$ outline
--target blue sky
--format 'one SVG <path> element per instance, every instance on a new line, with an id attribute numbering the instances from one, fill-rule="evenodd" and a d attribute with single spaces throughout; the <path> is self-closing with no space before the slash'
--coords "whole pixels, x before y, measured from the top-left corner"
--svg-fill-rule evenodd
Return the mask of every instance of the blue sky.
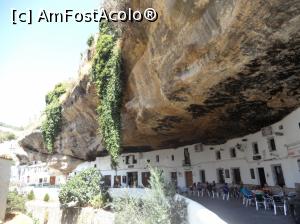
<path id="1" fill-rule="evenodd" d="M 48 11 L 59 12 L 69 9 L 85 12 L 93 11 L 94 9 L 99 8 L 100 0 L 2 0 L 0 3 L 0 95 L 0 121 L 14 125 L 24 125 L 35 117 L 39 116 L 45 105 L 44 100 L 44 96 L 56 83 L 78 76 L 77 72 L 80 60 L 80 53 L 86 49 L 86 41 L 90 35 L 97 32 L 98 23 L 66 23 L 58 24 L 35 23 L 31 25 L 21 24 L 13 25 L 11 19 L 11 9 L 21 10 L 32 9 L 34 14 L 38 14 L 43 9 Z"/>

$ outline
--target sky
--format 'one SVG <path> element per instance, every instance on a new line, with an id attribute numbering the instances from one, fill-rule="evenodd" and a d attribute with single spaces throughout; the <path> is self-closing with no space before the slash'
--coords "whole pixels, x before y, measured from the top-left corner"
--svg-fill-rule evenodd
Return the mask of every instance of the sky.
<path id="1" fill-rule="evenodd" d="M 33 11 L 33 15 L 39 15 L 39 12 L 44 9 L 48 11 L 59 12 L 69 9 L 76 11 L 87 12 L 99 8 L 100 0 L 1 0 L 0 3 L 0 122 L 4 122 L 12 125 L 23 126 L 27 124 L 38 117 L 46 106 L 44 101 L 46 93 L 52 89 L 56 83 L 77 77 L 80 59 L 80 53 L 84 51 L 87 47 L 86 42 L 89 36 L 97 32 L 98 23 L 33 23 L 32 25 L 22 24 L 13 25 L 11 11 L 15 9 L 22 11 L 30 9 Z"/>

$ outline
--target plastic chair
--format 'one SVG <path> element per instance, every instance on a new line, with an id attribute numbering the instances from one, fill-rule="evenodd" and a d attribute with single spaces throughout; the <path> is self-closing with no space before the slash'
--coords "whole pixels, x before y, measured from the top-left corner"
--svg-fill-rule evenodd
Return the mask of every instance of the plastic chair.
<path id="1" fill-rule="evenodd" d="M 273 201 L 272 197 L 268 194 L 264 194 L 264 196 L 263 196 L 266 203 L 266 207 L 267 209 L 272 207 L 273 205 Z"/>
<path id="2" fill-rule="evenodd" d="M 254 198 L 252 192 L 248 190 L 245 188 L 242 189 L 243 199 L 243 204 L 245 204 L 247 208 L 248 205 L 251 205 L 251 201 L 252 202 Z"/>
<path id="3" fill-rule="evenodd" d="M 267 207 L 267 206 L 264 196 L 263 198 L 263 194 L 256 194 L 255 197 L 255 202 L 257 212 L 259 209 L 259 205 L 263 205 L 266 211 Z"/>
<path id="4" fill-rule="evenodd" d="M 286 200 L 282 199 L 284 198 L 280 196 L 275 195 L 277 196 L 273 196 L 273 202 L 274 214 L 277 215 L 277 208 L 283 208 L 285 217 L 287 214 L 287 209 Z"/>

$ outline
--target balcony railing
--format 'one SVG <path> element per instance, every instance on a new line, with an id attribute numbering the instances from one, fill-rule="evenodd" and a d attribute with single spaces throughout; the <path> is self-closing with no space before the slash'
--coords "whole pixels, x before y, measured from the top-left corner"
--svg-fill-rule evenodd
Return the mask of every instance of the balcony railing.
<path id="1" fill-rule="evenodd" d="M 182 163 L 183 166 L 186 167 L 190 167 L 191 166 L 191 162 L 187 160 L 183 160 Z"/>

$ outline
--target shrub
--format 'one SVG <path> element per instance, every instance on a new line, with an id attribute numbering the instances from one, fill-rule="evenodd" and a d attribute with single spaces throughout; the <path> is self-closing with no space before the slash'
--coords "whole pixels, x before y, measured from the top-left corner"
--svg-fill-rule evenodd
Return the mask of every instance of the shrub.
<path id="1" fill-rule="evenodd" d="M 112 167 L 116 167 L 119 154 L 120 154 L 121 128 L 121 99 L 122 95 L 121 74 L 121 55 L 116 32 L 114 30 L 108 22 L 101 22 L 99 27 L 100 31 L 100 35 L 97 41 L 96 52 L 92 66 L 91 71 L 92 80 L 97 87 L 98 95 L 100 104 L 97 109 L 100 132 L 103 138 L 104 144 L 106 148 L 111 156 Z"/>
<path id="2" fill-rule="evenodd" d="M 14 133 L 10 132 L 4 132 L 0 131 L 0 143 L 1 143 L 5 141 L 10 141 L 16 139 L 16 135 Z"/>
<path id="3" fill-rule="evenodd" d="M 44 141 L 49 153 L 53 153 L 55 139 L 61 129 L 61 110 L 62 110 L 60 101 L 60 97 L 65 93 L 66 93 L 66 88 L 64 84 L 60 83 L 55 86 L 54 90 L 48 93 L 45 98 L 46 103 L 46 107 L 45 112 L 46 118 L 43 122 L 41 127 Z"/>
<path id="4" fill-rule="evenodd" d="M 100 185 L 101 175 L 100 171 L 95 168 L 90 168 L 80 172 L 75 176 L 71 177 L 61 189 L 59 195 L 59 199 L 60 203 L 64 206 L 66 206 L 70 203 L 73 202 L 80 206 L 85 206 L 97 195 L 101 194 L 102 192 Z"/>
<path id="5" fill-rule="evenodd" d="M 35 195 L 32 189 L 27 196 L 27 199 L 30 200 L 34 200 L 35 199 Z"/>
<path id="6" fill-rule="evenodd" d="M 94 42 L 94 36 L 92 35 L 88 38 L 87 43 L 87 44 L 90 48 Z"/>
<path id="7" fill-rule="evenodd" d="M 16 190 L 8 193 L 7 200 L 7 207 L 6 212 L 9 213 L 18 211 L 21 212 L 25 212 L 25 200 L 24 196 L 20 195 Z"/>
<path id="8" fill-rule="evenodd" d="M 127 223 L 136 224 L 183 224 L 187 223 L 187 206 L 184 200 L 179 201 L 174 199 L 175 191 L 172 185 L 165 183 L 160 170 L 156 169 L 150 169 L 151 174 L 149 183 L 150 181 L 151 190 L 147 196 L 142 199 L 132 198 L 128 197 L 114 200 L 113 205 L 114 209 L 116 213 L 115 222 L 117 224 L 123 224 Z"/>
<path id="9" fill-rule="evenodd" d="M 91 199 L 90 204 L 92 207 L 97 209 L 102 208 L 107 204 L 108 200 L 108 197 L 107 199 L 106 194 L 99 194 L 95 196 Z"/>
<path id="10" fill-rule="evenodd" d="M 50 199 L 49 195 L 50 194 L 46 193 L 43 200 L 46 202 L 48 202 Z"/>

